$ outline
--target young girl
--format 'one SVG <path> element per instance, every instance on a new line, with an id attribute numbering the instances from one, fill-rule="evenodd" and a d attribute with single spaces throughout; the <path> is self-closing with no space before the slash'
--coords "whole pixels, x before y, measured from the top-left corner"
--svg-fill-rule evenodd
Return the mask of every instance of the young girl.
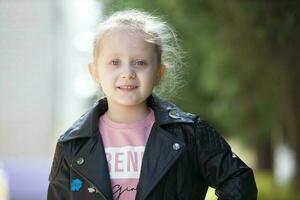
<path id="1" fill-rule="evenodd" d="M 177 106 L 168 102 L 153 94 L 153 90 L 178 60 L 176 37 L 173 30 L 163 21 L 144 12 L 133 10 L 128 10 L 115 13 L 100 24 L 94 43 L 94 60 L 89 66 L 90 73 L 105 95 L 85 114 L 77 121 L 59 138 L 49 178 L 48 200 L 61 200 L 66 199 L 87 200 L 91 199 L 108 200 L 151 200 L 169 199 L 196 200 L 204 199 L 209 185 L 216 189 L 216 195 L 223 200 L 251 200 L 257 198 L 257 190 L 254 178 L 253 171 L 232 152 L 230 147 L 222 137 L 212 127 L 195 115 L 181 111 Z"/>

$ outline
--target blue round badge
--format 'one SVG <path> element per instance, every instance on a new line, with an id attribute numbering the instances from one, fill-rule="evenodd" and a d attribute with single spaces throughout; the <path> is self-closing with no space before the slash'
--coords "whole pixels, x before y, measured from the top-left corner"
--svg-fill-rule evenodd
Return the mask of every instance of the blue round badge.
<path id="1" fill-rule="evenodd" d="M 71 191 L 79 191 L 81 189 L 82 185 L 83 182 L 79 179 L 73 179 L 71 182 L 71 183 L 70 187 Z"/>

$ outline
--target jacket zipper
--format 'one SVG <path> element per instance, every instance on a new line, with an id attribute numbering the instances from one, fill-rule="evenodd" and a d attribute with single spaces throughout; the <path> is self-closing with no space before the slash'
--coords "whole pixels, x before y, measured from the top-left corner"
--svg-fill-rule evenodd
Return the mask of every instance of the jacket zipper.
<path id="1" fill-rule="evenodd" d="M 83 177 L 85 181 L 86 181 L 96 189 L 96 193 L 98 193 L 103 199 L 108 200 L 102 192 L 100 192 L 99 188 L 98 188 L 92 183 L 83 175 L 77 170 L 74 168 L 73 168 L 72 164 L 70 165 L 71 169 L 72 169 L 78 174 L 82 177 Z"/>

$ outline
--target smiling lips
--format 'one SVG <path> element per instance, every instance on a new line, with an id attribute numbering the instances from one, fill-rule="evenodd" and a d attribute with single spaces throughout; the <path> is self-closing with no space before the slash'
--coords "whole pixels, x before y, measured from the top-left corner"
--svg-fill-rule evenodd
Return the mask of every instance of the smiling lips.
<path id="1" fill-rule="evenodd" d="M 138 88 L 138 86 L 130 85 L 120 85 L 122 86 L 118 86 L 117 88 L 123 90 L 129 90 L 127 91 L 132 90 Z"/>

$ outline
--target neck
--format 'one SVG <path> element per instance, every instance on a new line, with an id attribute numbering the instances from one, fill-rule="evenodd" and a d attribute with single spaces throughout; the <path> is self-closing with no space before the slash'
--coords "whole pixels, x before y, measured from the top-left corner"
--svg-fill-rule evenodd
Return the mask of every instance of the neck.
<path id="1" fill-rule="evenodd" d="M 140 103 L 142 104 L 131 106 L 121 106 L 116 104 L 110 103 L 109 104 L 107 112 L 109 118 L 113 121 L 120 123 L 131 123 L 136 122 L 142 120 L 149 114 L 149 110 L 147 107 L 146 102 Z"/>

